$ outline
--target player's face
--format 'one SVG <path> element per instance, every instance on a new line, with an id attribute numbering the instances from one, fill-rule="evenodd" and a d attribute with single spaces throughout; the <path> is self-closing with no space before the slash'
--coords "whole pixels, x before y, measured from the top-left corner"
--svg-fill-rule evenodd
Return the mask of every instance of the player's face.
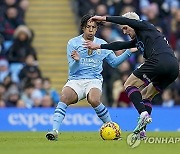
<path id="1" fill-rule="evenodd" d="M 134 39 L 136 35 L 134 29 L 128 26 L 129 25 L 125 25 L 121 27 L 122 30 L 124 34 L 126 34 L 130 36 L 132 40 L 133 39 Z"/>
<path id="2" fill-rule="evenodd" d="M 88 20 L 87 24 L 83 29 L 84 34 L 84 38 L 89 40 L 93 40 L 96 32 L 97 30 L 97 26 L 96 22 L 89 22 Z"/>

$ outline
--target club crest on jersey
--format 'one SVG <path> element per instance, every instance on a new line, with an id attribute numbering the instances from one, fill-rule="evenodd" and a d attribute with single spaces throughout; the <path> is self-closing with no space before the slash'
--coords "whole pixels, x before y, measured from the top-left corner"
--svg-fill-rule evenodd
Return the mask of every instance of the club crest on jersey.
<path id="1" fill-rule="evenodd" d="M 142 41 L 138 41 L 136 44 L 137 49 L 141 51 L 142 52 L 144 52 L 144 45 Z"/>
<path id="2" fill-rule="evenodd" d="M 101 49 L 97 49 L 96 52 L 99 56 L 101 53 Z"/>
<path id="3" fill-rule="evenodd" d="M 92 55 L 93 51 L 92 49 L 88 49 L 88 55 Z"/>

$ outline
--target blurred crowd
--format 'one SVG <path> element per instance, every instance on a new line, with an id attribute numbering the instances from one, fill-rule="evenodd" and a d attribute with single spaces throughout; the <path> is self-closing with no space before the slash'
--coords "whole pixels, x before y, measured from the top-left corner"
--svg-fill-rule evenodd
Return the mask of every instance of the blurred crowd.
<path id="1" fill-rule="evenodd" d="M 29 6 L 29 0 L 0 0 L 0 107 L 19 107 L 23 108 L 42 107 L 51 107 L 56 105 L 60 99 L 58 92 L 52 88 L 50 79 L 43 76 L 38 64 L 38 56 L 36 51 L 32 44 L 34 37 L 34 32 L 26 25 L 25 18 L 27 10 Z M 166 37 L 169 43 L 173 49 L 179 61 L 180 61 L 180 0 L 71 0 L 73 4 L 73 11 L 75 12 L 78 26 L 82 16 L 88 13 L 99 15 L 121 15 L 130 11 L 135 11 L 143 20 L 147 20 L 156 26 L 158 30 L 162 32 Z M 123 84 L 132 71 L 145 61 L 141 53 L 139 51 L 131 56 L 131 58 L 123 63 L 116 69 L 112 68 L 106 63 L 104 63 L 104 70 L 102 73 L 104 78 L 103 91 L 103 103 L 109 106 L 124 107 L 132 106 L 132 104 L 128 98 L 124 90 Z M 180 75 L 176 81 L 169 86 L 161 95 L 157 95 L 153 100 L 153 104 L 167 107 L 171 107 L 175 105 L 180 105 Z M 110 42 L 119 40 L 124 41 L 128 41 L 130 38 L 122 33 L 119 25 L 109 23 L 105 23 L 98 28 L 96 36 Z M 117 56 L 123 52 L 121 51 L 116 51 Z M 79 33 L 83 32 L 79 28 Z"/>
<path id="2" fill-rule="evenodd" d="M 32 43 L 34 36 L 33 30 L 28 27 L 25 22 L 25 17 L 27 10 L 29 6 L 29 0 L 0 0 L 0 108 L 5 107 L 18 107 L 22 108 L 43 107 L 50 107 L 54 106 L 59 102 L 60 98 L 59 94 L 56 90 L 52 88 L 50 79 L 43 76 L 39 67 L 38 64 L 37 52 L 33 46 Z"/>
<path id="3" fill-rule="evenodd" d="M 135 12 L 139 15 L 142 20 L 146 20 L 150 22 L 156 26 L 158 30 L 164 34 L 167 40 L 173 49 L 175 54 L 180 62 L 180 0 L 73 0 L 73 10 L 76 15 L 76 21 L 78 26 L 82 16 L 88 13 L 96 15 L 109 16 L 117 16 L 122 15 L 128 12 Z M 128 98 L 124 90 L 123 85 L 130 73 L 142 63 L 145 61 L 140 52 L 136 52 L 136 53 L 132 55 L 130 59 L 122 64 L 116 69 L 111 68 L 107 63 L 104 63 L 104 68 L 103 75 L 104 79 L 103 90 L 103 101 L 109 106 L 124 107 L 128 107 L 133 105 Z M 171 107 L 175 105 L 180 105 L 180 74 L 176 81 L 169 86 L 162 94 L 156 96 L 153 100 L 153 105 L 161 105 L 165 107 Z M 98 29 L 96 36 L 105 40 L 108 42 L 119 41 L 127 41 L 131 39 L 122 33 L 119 25 L 108 23 L 103 23 Z M 122 51 L 116 51 L 117 56 L 122 53 Z M 83 32 L 79 28 L 79 33 Z"/>

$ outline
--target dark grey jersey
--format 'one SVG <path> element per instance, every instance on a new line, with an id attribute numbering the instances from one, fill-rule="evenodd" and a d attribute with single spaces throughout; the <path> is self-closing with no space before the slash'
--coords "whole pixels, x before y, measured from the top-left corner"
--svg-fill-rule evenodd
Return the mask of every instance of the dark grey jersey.
<path id="1" fill-rule="evenodd" d="M 106 21 L 119 24 L 122 25 L 127 25 L 131 27 L 135 30 L 136 36 L 136 37 L 134 40 L 125 42 L 121 42 L 119 41 L 108 44 L 105 44 L 101 45 L 102 50 L 103 49 L 107 49 L 116 50 L 125 49 L 129 48 L 136 47 L 141 51 L 143 52 L 143 56 L 147 59 L 154 56 L 165 52 L 174 55 L 174 54 L 166 39 L 163 35 L 163 34 L 158 31 L 155 26 L 150 23 L 146 21 L 136 20 L 118 16 L 116 16 L 106 17 Z"/>

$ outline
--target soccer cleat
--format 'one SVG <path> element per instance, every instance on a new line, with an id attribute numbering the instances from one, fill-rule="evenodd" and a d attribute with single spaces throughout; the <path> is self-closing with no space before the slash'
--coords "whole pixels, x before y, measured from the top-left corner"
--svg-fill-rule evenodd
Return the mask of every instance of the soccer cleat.
<path id="1" fill-rule="evenodd" d="M 46 138 L 49 140 L 53 141 L 57 141 L 58 139 L 58 131 L 56 130 L 52 130 L 54 131 L 51 131 L 46 134 Z"/>
<path id="2" fill-rule="evenodd" d="M 143 111 L 145 112 L 142 112 L 138 121 L 138 123 L 136 127 L 133 132 L 135 134 L 136 134 L 140 133 L 147 124 L 152 122 L 152 118 L 150 116 L 147 111 Z"/>
<path id="3" fill-rule="evenodd" d="M 146 135 L 146 131 L 143 129 L 144 130 L 140 131 L 139 136 L 140 140 L 145 140 L 147 136 Z"/>

